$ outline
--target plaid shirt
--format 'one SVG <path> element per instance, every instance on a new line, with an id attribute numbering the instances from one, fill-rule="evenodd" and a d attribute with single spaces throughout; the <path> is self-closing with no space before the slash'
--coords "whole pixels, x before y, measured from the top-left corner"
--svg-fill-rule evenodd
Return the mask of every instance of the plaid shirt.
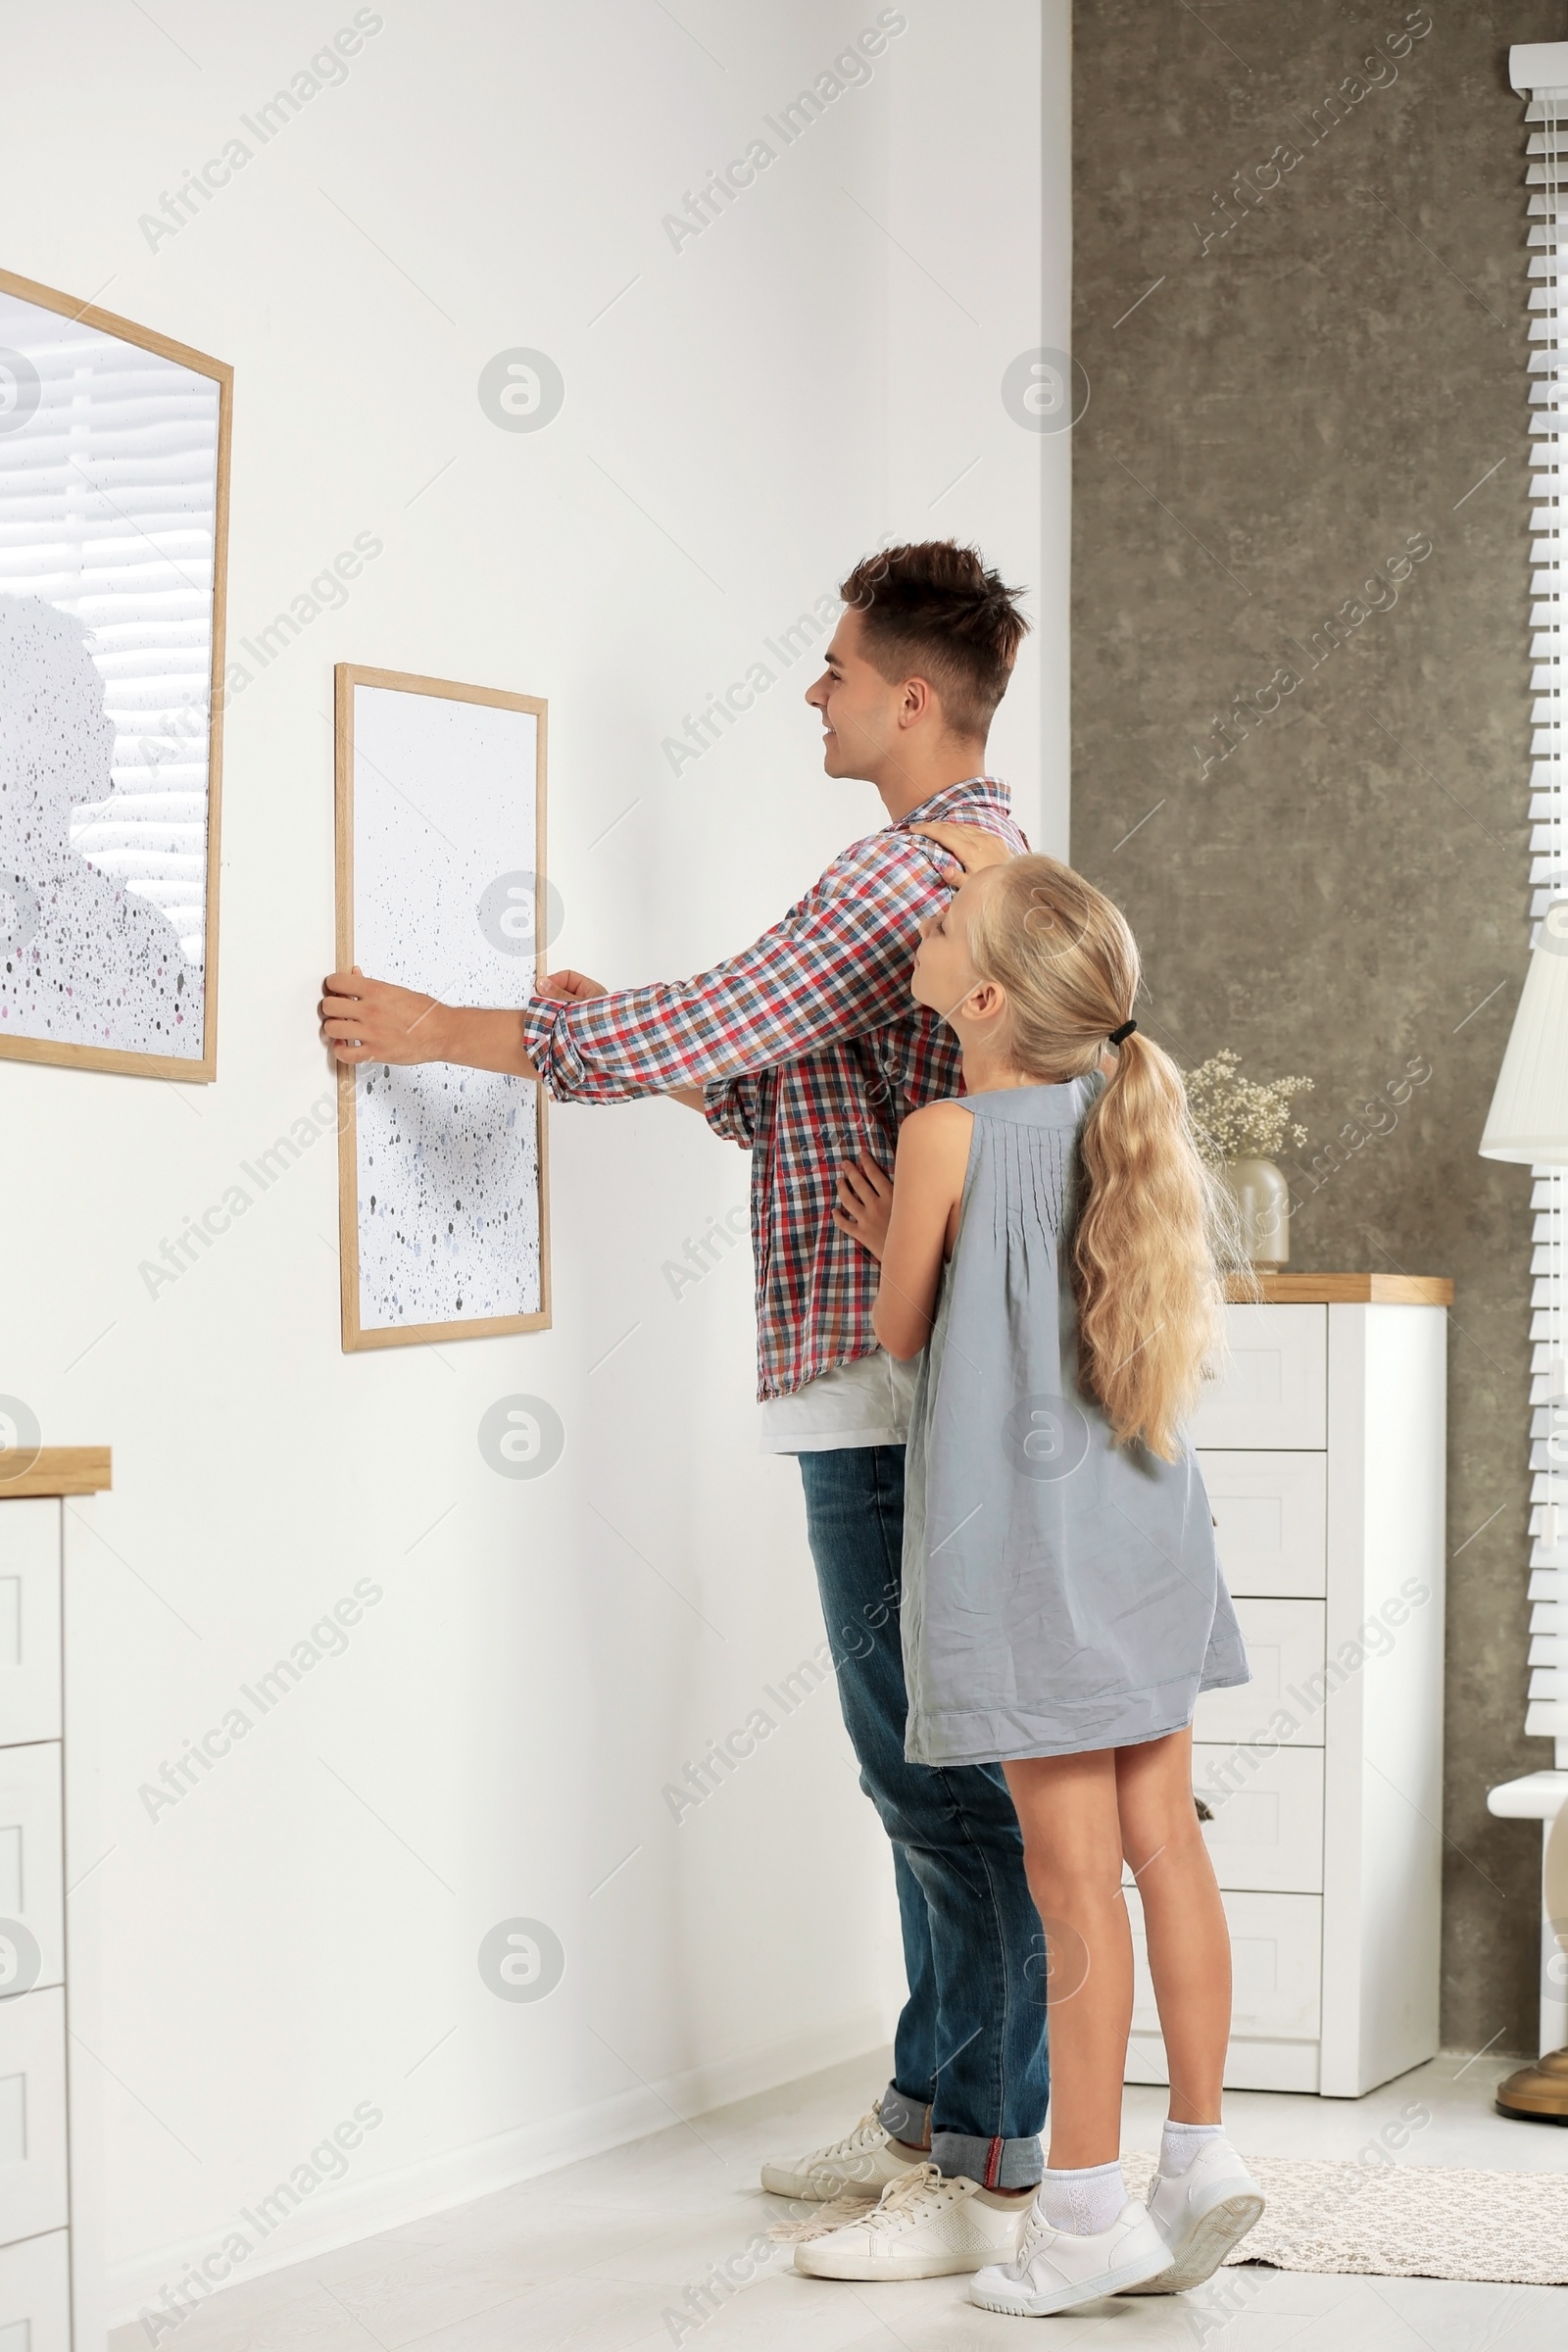
<path id="1" fill-rule="evenodd" d="M 862 1153 L 891 1168 L 900 1123 L 915 1107 L 960 1091 L 960 1054 L 950 1029 L 908 994 L 919 924 L 947 904 L 946 853 L 909 829 L 941 820 L 974 823 L 1024 850 L 1004 785 L 985 776 L 946 788 L 890 826 L 845 850 L 805 897 L 753 946 L 687 983 L 652 985 L 578 1004 L 534 999 L 522 1011 L 527 1050 L 552 1096 L 567 1101 L 612 1102 L 702 1084 L 708 1120 L 717 1134 L 753 1152 L 752 1217 L 759 1339 L 759 1396 L 778 1396 L 877 1348 L 870 1316 L 880 1271 L 869 1253 L 831 1223 L 839 1166 Z"/>

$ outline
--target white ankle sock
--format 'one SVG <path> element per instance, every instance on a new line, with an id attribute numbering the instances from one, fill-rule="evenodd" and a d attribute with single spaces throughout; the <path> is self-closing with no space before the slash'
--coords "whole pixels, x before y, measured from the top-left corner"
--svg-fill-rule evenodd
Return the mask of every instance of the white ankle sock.
<path id="1" fill-rule="evenodd" d="M 1223 2127 L 1217 2124 L 1205 2126 L 1180 2124 L 1167 2120 L 1163 2127 L 1158 2170 L 1164 2178 L 1173 2179 L 1181 2176 L 1207 2141 L 1221 2135 Z"/>
<path id="2" fill-rule="evenodd" d="M 1099 2234 L 1112 2228 L 1128 2199 L 1119 2161 L 1094 2167 L 1071 2170 L 1046 2169 L 1038 2195 L 1043 2218 L 1054 2229 L 1081 2235 Z"/>

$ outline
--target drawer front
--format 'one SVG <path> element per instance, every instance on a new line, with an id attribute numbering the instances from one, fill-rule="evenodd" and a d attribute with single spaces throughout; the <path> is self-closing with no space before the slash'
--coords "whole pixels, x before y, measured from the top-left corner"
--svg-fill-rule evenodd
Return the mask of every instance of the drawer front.
<path id="1" fill-rule="evenodd" d="M 1236 1689 L 1209 1691 L 1199 1698 L 1194 1719 L 1194 1741 L 1228 1746 L 1260 1739 L 1278 1710 L 1292 1718 L 1295 1730 L 1281 1728 L 1290 1744 L 1322 1746 L 1324 1736 L 1324 1709 L 1288 1694 L 1291 1685 L 1301 1692 L 1306 1678 L 1322 1671 L 1325 1659 L 1326 1624 L 1325 1602 L 1312 1600 L 1241 1598 L 1235 1605 L 1253 1680 Z"/>
<path id="2" fill-rule="evenodd" d="M 64 1991 L 55 1987 L 0 1999 L 0 2244 L 65 2228 L 68 2217 Z"/>
<path id="3" fill-rule="evenodd" d="M 63 1932 L 61 1749 L 59 1741 L 0 1749 L 0 1996 L 63 1983 Z"/>
<path id="4" fill-rule="evenodd" d="M 1326 1592 L 1326 1452 L 1206 1449 L 1197 1456 L 1216 1526 L 1216 1546 L 1229 1590 L 1233 1595 L 1322 1597 Z"/>
<path id="5" fill-rule="evenodd" d="M 1323 1886 L 1323 1829 L 1324 1757 L 1322 1747 L 1290 1747 L 1256 1755 L 1226 1746 L 1194 1745 L 1193 1783 L 1215 1816 L 1202 1830 L 1221 1889 L 1259 1892 L 1320 1893 Z"/>
<path id="6" fill-rule="evenodd" d="M 1233 1985 L 1233 2036 L 1279 2040 L 1316 2040 L 1320 2028 L 1321 1979 L 1321 1897 L 1310 1894 L 1228 1891 L 1222 1896 L 1232 1942 Z M 1157 2034 L 1158 2021 L 1150 1975 L 1141 1902 L 1135 1889 L 1126 1895 L 1133 1929 L 1135 1967 L 1134 2031 Z"/>
<path id="7" fill-rule="evenodd" d="M 1206 1384 L 1192 1428 L 1192 1441 L 1199 1448 L 1323 1448 L 1326 1445 L 1326 1375 L 1327 1308 L 1321 1305 L 1235 1306 L 1226 1309 L 1230 1353 L 1217 1381 Z"/>
<path id="8" fill-rule="evenodd" d="M 70 2352 L 71 2327 L 69 2237 L 64 2229 L 0 2249 L 0 2352 Z"/>
<path id="9" fill-rule="evenodd" d="M 0 1745 L 61 1738 L 60 1504 L 56 1499 L 41 1497 L 0 1500 Z"/>
<path id="10" fill-rule="evenodd" d="M 1314 2038 L 1231 2036 L 1222 2078 L 1225 2091 L 1244 2089 L 1318 2093 L 1321 2088 L 1320 2042 Z M 1158 2034 L 1134 2034 L 1129 2037 L 1126 2082 L 1163 2085 L 1170 2080 L 1162 2040 Z"/>

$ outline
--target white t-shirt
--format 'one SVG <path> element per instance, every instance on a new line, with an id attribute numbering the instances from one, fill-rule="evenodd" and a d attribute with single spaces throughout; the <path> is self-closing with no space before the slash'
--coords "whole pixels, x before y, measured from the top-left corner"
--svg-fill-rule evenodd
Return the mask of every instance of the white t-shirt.
<path id="1" fill-rule="evenodd" d="M 904 1363 L 879 1349 L 821 1375 L 788 1396 L 761 1401 L 760 1448 L 767 1452 L 790 1453 L 906 1443 L 918 1358 Z"/>

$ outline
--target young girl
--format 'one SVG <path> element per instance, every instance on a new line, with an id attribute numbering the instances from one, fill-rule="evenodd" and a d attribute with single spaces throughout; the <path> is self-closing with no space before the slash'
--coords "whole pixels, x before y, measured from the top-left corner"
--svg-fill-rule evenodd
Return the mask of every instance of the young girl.
<path id="1" fill-rule="evenodd" d="M 933 1766 L 1000 1762 L 1020 1817 L 1027 1872 L 1047 1939 L 1052 2099 L 1049 2164 L 1012 2261 L 975 2274 L 972 2300 L 997 2312 L 1044 2316 L 1117 2290 L 1178 2291 L 1207 2278 L 1261 2214 L 1262 2197 L 1220 2129 L 1221 2080 L 1231 2018 L 1227 1926 L 1193 1799 L 1190 1727 L 1199 1691 L 1250 1679 L 1216 1555 L 1208 1500 L 1182 1427 L 1221 1330 L 1214 1190 L 1192 1142 L 1179 1071 L 1130 1017 L 1140 976 L 1137 949 L 1120 911 L 1077 873 L 1031 855 L 972 874 L 921 939 L 912 993 L 948 1020 L 962 1046 L 965 1097 L 917 1110 L 901 1129 L 894 1183 L 866 1161 L 843 1175 L 835 1221 L 881 1259 L 876 1334 L 896 1358 L 923 1353 L 907 1448 L 903 1617 L 909 1759 Z M 1136 1877 L 1171 2080 L 1170 2113 L 1149 2207 L 1127 2197 L 1118 2161 L 1122 2082 L 1134 1989 L 1123 1859 Z"/>

